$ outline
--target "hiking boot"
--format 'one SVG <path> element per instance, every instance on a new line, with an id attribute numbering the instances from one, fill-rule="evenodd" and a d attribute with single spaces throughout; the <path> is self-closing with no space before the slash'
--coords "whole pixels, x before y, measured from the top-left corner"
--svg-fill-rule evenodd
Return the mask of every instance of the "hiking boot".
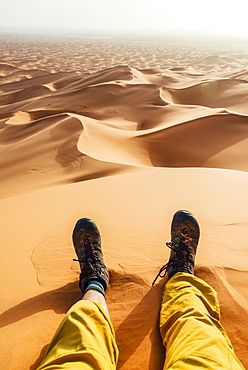
<path id="1" fill-rule="evenodd" d="M 152 285 L 154 285 L 158 277 L 163 277 L 167 274 L 169 279 L 173 276 L 178 272 L 186 272 L 194 275 L 195 256 L 200 234 L 200 229 L 197 221 L 191 213 L 187 211 L 181 210 L 176 212 L 173 218 L 171 228 L 171 242 L 166 244 L 171 250 L 170 258 L 168 263 L 162 267 L 154 280 Z"/>
<path id="2" fill-rule="evenodd" d="M 109 278 L 109 274 L 107 268 L 105 264 L 101 246 L 101 238 L 100 233 L 94 221 L 87 218 L 83 218 L 78 220 L 73 231 L 72 237 L 74 246 L 78 259 L 74 259 L 74 261 L 78 261 L 80 264 L 81 272 L 79 285 L 81 289 L 83 294 L 84 294 L 88 284 L 90 280 L 94 279 L 99 281 L 102 285 L 105 292 L 108 286 Z"/>

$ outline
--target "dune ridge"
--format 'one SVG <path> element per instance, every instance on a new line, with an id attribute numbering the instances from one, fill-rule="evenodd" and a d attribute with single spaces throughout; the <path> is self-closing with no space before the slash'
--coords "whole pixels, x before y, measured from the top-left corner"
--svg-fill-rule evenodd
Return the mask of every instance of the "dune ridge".
<path id="1" fill-rule="evenodd" d="M 247 126 L 248 120 L 246 99 L 248 90 L 247 72 L 230 74 L 226 77 L 210 79 L 202 75 L 197 77 L 188 75 L 188 68 L 164 71 L 148 70 L 140 70 L 127 66 L 118 66 L 90 74 L 85 75 L 79 72 L 53 73 L 40 74 L 39 70 L 24 71 L 27 77 L 17 82 L 7 82 L 16 72 L 16 67 L 10 64 L 2 63 L 0 69 L 2 74 L 0 103 L 1 131 L 1 166 L 8 169 L 7 182 L 20 181 L 20 193 L 33 181 L 33 187 L 77 181 L 122 172 L 137 166 L 176 167 L 201 167 L 222 168 L 247 171 Z M 37 175 L 42 172 L 42 180 L 37 180 Z M 20 158 L 22 166 L 18 165 L 17 157 Z M 25 154 L 19 157 L 19 151 Z M 43 165 L 46 161 L 45 170 Z"/>

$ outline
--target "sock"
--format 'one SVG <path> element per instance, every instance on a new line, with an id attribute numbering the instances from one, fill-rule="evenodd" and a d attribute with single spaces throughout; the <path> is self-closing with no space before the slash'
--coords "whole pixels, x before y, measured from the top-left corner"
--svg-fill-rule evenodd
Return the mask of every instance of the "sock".
<path id="1" fill-rule="evenodd" d="M 90 290 L 94 290 L 99 292 L 104 295 L 105 295 L 105 290 L 103 285 L 99 280 L 95 279 L 90 279 L 88 282 L 88 283 L 85 289 L 84 294 L 88 291 Z"/>

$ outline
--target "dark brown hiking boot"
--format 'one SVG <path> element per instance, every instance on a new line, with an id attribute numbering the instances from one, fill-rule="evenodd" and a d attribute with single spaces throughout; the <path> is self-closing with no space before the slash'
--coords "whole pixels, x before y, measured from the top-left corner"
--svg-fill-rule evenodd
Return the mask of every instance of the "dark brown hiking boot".
<path id="1" fill-rule="evenodd" d="M 167 274 L 169 279 L 173 276 L 178 272 L 186 272 L 194 275 L 195 257 L 200 234 L 200 229 L 197 221 L 191 213 L 187 211 L 181 210 L 176 212 L 173 218 L 171 228 L 171 242 L 166 244 L 171 250 L 170 258 L 168 263 L 162 267 L 153 282 L 153 286 L 154 285 L 158 277 L 163 277 Z"/>
<path id="2" fill-rule="evenodd" d="M 107 268 L 105 264 L 101 246 L 101 238 L 100 233 L 94 221 L 87 218 L 83 218 L 78 220 L 75 226 L 72 237 L 74 246 L 78 259 L 73 259 L 80 263 L 81 272 L 79 285 L 83 293 L 83 295 L 88 284 L 91 279 L 98 280 L 102 285 L 105 292 L 108 286 L 109 278 L 109 274 Z"/>

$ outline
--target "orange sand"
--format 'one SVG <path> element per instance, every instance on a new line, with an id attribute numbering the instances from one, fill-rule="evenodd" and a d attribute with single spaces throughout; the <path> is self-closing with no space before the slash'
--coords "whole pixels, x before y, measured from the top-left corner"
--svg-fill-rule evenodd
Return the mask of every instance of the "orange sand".
<path id="1" fill-rule="evenodd" d="M 222 311 L 222 322 L 231 339 L 239 358 L 247 369 L 248 281 L 247 267 L 248 249 L 248 104 L 248 71 L 244 69 L 245 59 L 238 51 L 223 45 L 205 51 L 199 47 L 165 46 L 131 42 L 125 43 L 67 39 L 62 41 L 38 40 L 1 36 L 1 49 L 2 61 L 0 65 L 1 185 L 0 195 L 1 239 L 1 311 L 0 320 L 1 369 L 22 370 L 36 368 L 54 332 L 68 308 L 81 297 L 77 282 L 79 272 L 71 242 L 71 230 L 79 217 L 92 217 L 100 228 L 106 260 L 111 273 L 111 282 L 107 298 L 120 349 L 119 369 L 139 369 L 162 370 L 164 352 L 158 332 L 158 317 L 163 281 L 151 288 L 151 284 L 158 270 L 168 260 L 169 252 L 164 243 L 169 240 L 171 218 L 177 209 L 188 209 L 194 213 L 201 226 L 201 237 L 197 261 L 196 275 L 203 278 L 217 290 Z"/>

